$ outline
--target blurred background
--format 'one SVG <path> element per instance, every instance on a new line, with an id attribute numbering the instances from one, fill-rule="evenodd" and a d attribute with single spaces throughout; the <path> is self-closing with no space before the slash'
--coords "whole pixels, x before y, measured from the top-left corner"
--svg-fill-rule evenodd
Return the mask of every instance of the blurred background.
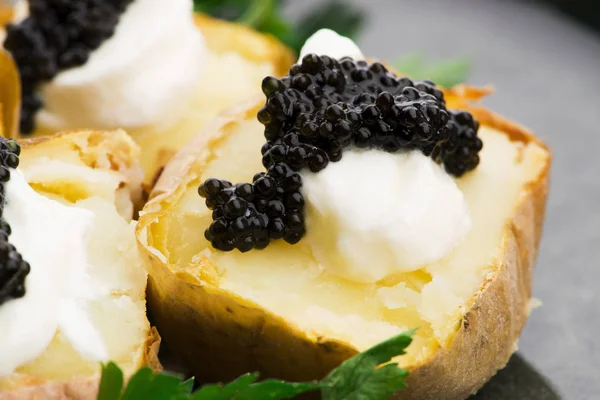
<path id="1" fill-rule="evenodd" d="M 318 28 L 327 27 L 354 38 L 367 56 L 382 58 L 394 64 L 403 72 L 416 79 L 430 78 L 439 84 L 448 85 L 464 81 L 477 85 L 493 84 L 497 92 L 484 102 L 489 107 L 529 127 L 549 145 L 554 153 L 551 189 L 544 235 L 536 272 L 534 294 L 544 305 L 534 311 L 524 330 L 517 355 L 475 398 L 480 399 L 600 399 L 600 349 L 597 338 L 600 331 L 600 250 L 600 159 L 597 154 L 600 144 L 600 0 L 564 0 L 528 1 L 506 0 L 351 0 L 345 1 L 197 0 L 198 9 L 229 19 L 236 19 L 277 36 L 297 50 L 306 38 Z"/>

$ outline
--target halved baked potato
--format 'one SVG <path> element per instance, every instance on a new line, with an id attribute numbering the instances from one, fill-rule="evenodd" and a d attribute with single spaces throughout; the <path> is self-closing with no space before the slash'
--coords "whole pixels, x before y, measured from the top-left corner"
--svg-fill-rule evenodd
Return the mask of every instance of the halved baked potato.
<path id="1" fill-rule="evenodd" d="M 160 339 L 156 331 L 150 327 L 146 314 L 145 294 L 147 275 L 137 249 L 131 221 L 141 196 L 143 175 L 138 162 L 139 148 L 123 131 L 108 132 L 76 131 L 51 136 L 22 141 L 19 168 L 31 188 L 41 195 L 71 207 L 89 210 L 94 214 L 93 225 L 88 230 L 86 256 L 91 284 L 103 288 L 102 293 L 89 302 L 89 317 L 104 341 L 109 359 L 115 361 L 129 376 L 144 364 L 160 368 L 157 356 Z M 17 367 L 12 374 L 0 377 L 0 399 L 95 399 L 100 378 L 100 363 L 88 360 L 77 352 L 64 333 L 59 329 L 41 355 L 31 361 Z M 0 304 L 0 311 L 9 303 Z M 25 280 L 27 290 L 32 290 Z M 30 315 L 22 318 L 37 318 Z"/>
<path id="2" fill-rule="evenodd" d="M 166 167 L 143 210 L 136 229 L 138 243 L 149 272 L 148 304 L 164 339 L 196 377 L 210 381 L 230 379 L 244 372 L 258 371 L 267 376 L 299 381 L 321 378 L 343 360 L 400 331 L 418 327 L 412 346 L 396 362 L 409 370 L 408 387 L 398 395 L 403 399 L 462 399 L 479 389 L 497 370 L 503 368 L 516 348 L 519 335 L 531 310 L 531 279 L 543 222 L 551 156 L 545 145 L 526 129 L 476 104 L 490 90 L 461 86 L 445 91 L 447 106 L 469 111 L 481 122 L 480 137 L 484 143 L 479 167 L 456 181 L 472 213 L 473 227 L 464 242 L 442 261 L 371 284 L 357 284 L 321 274 L 303 240 L 297 244 L 273 243 L 264 250 L 223 252 L 213 249 L 202 234 L 211 222 L 211 213 L 197 194 L 199 184 L 211 176 L 235 182 L 248 182 L 254 172 L 262 170 L 259 148 L 264 141 L 263 128 L 255 118 L 263 101 L 257 98 L 229 110 L 196 136 Z"/>

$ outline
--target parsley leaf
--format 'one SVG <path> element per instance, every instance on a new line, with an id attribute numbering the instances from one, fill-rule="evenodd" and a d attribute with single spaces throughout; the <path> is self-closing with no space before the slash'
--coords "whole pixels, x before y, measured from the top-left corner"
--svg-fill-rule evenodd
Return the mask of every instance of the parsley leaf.
<path id="1" fill-rule="evenodd" d="M 269 379 L 257 383 L 258 374 L 245 374 L 230 383 L 226 385 L 206 385 L 197 391 L 192 397 L 193 400 L 249 400 L 256 399 L 267 400 L 288 399 L 302 393 L 320 388 L 322 385 L 315 383 L 292 383 Z"/>
<path id="2" fill-rule="evenodd" d="M 234 395 L 235 395 L 255 382 L 258 378 L 258 374 L 246 374 L 239 377 L 235 380 L 227 385 L 215 384 L 206 385 L 197 391 L 192 398 L 194 400 L 227 400 L 232 399 Z"/>
<path id="3" fill-rule="evenodd" d="M 193 380 L 189 380 L 182 382 L 178 376 L 167 373 L 156 374 L 148 367 L 144 367 L 137 371 L 130 379 L 124 392 L 122 394 L 123 384 L 123 374 L 120 368 L 114 362 L 110 362 L 102 367 L 102 373 L 97 400 L 187 400 L 193 388 Z"/>
<path id="4" fill-rule="evenodd" d="M 341 364 L 338 368 L 331 372 L 322 382 L 327 385 L 322 391 L 324 400 L 384 400 L 389 398 L 397 391 L 405 387 L 405 380 L 409 372 L 392 363 L 379 367 L 382 364 L 390 362 L 393 357 L 404 354 L 406 348 L 411 343 L 414 330 L 394 337 L 379 344 L 364 352 L 357 355 Z"/>
<path id="5" fill-rule="evenodd" d="M 123 374 L 120 368 L 114 362 L 110 362 L 102 366 L 102 373 L 97 400 L 114 400 L 119 398 L 123 387 Z"/>
<path id="6" fill-rule="evenodd" d="M 181 382 L 181 380 L 178 376 L 167 373 L 156 374 L 148 367 L 144 367 L 131 377 L 128 383 L 127 388 L 119 400 L 136 400 L 140 399 L 149 400 L 183 400 L 188 398 L 193 386 L 190 381 Z"/>
<path id="7" fill-rule="evenodd" d="M 411 54 L 397 61 L 393 65 L 396 70 L 412 79 L 417 80 L 428 79 L 443 87 L 450 87 L 462 82 L 466 81 L 471 69 L 471 62 L 468 58 L 462 57 L 445 60 L 432 64 L 426 63 L 422 55 L 418 54 Z"/>

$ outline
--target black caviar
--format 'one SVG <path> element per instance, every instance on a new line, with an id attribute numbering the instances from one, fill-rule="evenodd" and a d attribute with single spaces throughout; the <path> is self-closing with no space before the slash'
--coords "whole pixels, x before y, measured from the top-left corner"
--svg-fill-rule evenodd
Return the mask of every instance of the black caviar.
<path id="1" fill-rule="evenodd" d="M 7 26 L 7 35 L 4 45 L 14 58 L 20 73 L 22 92 L 22 107 L 20 125 L 21 132 L 25 134 L 33 132 L 35 114 L 42 106 L 42 100 L 37 93 L 39 84 L 52 80 L 60 71 L 85 64 L 92 52 L 114 33 L 120 16 L 133 0 L 29 0 L 29 16 L 19 24 Z"/>
<path id="2" fill-rule="evenodd" d="M 267 171 L 256 174 L 252 184 L 244 183 L 235 185 L 227 181 L 210 179 L 199 186 L 199 194 L 206 199 L 206 206 L 213 211 L 213 222 L 205 232 L 205 236 L 215 248 L 226 251 L 237 249 L 243 252 L 253 248 L 262 249 L 275 239 L 283 239 L 289 243 L 297 243 L 305 233 L 303 206 L 304 200 L 300 191 L 302 180 L 299 171 L 305 168 L 318 173 L 331 162 L 340 161 L 344 148 L 377 149 L 389 152 L 408 151 L 413 150 L 422 152 L 444 167 L 447 172 L 455 176 L 460 176 L 478 166 L 482 142 L 477 136 L 479 125 L 469 112 L 447 111 L 442 91 L 429 81 L 413 81 L 404 77 L 398 78 L 381 64 L 344 58 L 338 61 L 329 57 L 310 54 L 291 67 L 288 75 L 280 79 L 268 77 L 263 80 L 262 89 L 266 97 L 266 105 L 257 113 L 258 120 L 265 126 L 264 133 L 266 141 L 261 150 L 263 164 Z"/>
<path id="3" fill-rule="evenodd" d="M 20 148 L 17 142 L 9 139 L 0 138 L 0 305 L 12 299 L 23 297 L 25 294 L 25 279 L 30 271 L 30 267 L 13 245 L 9 243 L 9 237 L 11 233 L 11 228 L 1 215 L 4 209 L 5 185 L 10 178 L 10 169 L 18 168 L 19 160 Z"/>

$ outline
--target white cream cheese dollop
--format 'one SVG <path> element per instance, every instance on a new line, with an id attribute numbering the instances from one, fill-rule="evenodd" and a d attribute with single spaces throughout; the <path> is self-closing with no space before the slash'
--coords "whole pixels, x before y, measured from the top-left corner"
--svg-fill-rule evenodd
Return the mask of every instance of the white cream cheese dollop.
<path id="1" fill-rule="evenodd" d="M 86 272 L 86 232 L 94 221 L 94 214 L 90 211 L 68 206 L 40 195 L 29 186 L 20 170 L 11 169 L 11 178 L 5 185 L 5 202 L 3 216 L 12 229 L 9 241 L 30 265 L 31 270 L 25 281 L 26 294 L 23 298 L 14 299 L 0 305 L 0 376 L 8 376 L 19 367 L 32 361 L 43 353 L 58 330 L 67 338 L 73 347 L 83 358 L 95 361 L 106 361 L 108 357 L 107 349 L 100 334 L 91 321 L 86 310 L 86 300 L 94 296 L 94 287 L 89 281 Z"/>
<path id="2" fill-rule="evenodd" d="M 464 239 L 471 226 L 470 214 L 462 193 L 450 175 L 430 158 L 417 151 L 392 153 L 376 150 L 358 150 L 349 148 L 345 150 L 341 160 L 330 164 L 323 170 L 315 174 L 307 171 L 302 171 L 303 183 L 302 191 L 306 202 L 307 241 L 316 259 L 327 272 L 358 282 L 375 282 L 393 274 L 411 271 L 442 258 Z M 349 39 L 328 30 L 320 30 L 308 39 L 301 52 L 301 56 L 310 53 L 338 58 L 349 56 L 355 59 L 364 59 L 360 49 Z"/>
<path id="3" fill-rule="evenodd" d="M 44 104 L 36 116 L 36 124 L 55 130 L 85 128 L 107 129 L 140 127 L 174 122 L 183 111 L 186 103 L 197 88 L 203 66 L 207 57 L 204 39 L 194 23 L 192 0 L 134 0 L 120 17 L 115 33 L 90 55 L 89 59 L 84 65 L 60 72 L 51 82 L 42 85 L 41 92 Z"/>

